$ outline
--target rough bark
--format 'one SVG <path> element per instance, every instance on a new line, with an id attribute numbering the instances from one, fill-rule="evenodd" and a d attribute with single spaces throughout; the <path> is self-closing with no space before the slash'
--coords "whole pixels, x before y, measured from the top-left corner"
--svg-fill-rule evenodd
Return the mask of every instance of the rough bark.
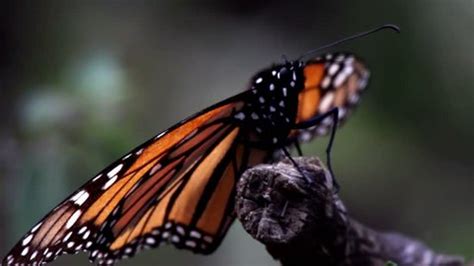
<path id="1" fill-rule="evenodd" d="M 246 171 L 237 185 L 236 210 L 239 219 L 248 233 L 266 246 L 268 252 L 284 266 L 297 265 L 383 265 L 390 261 L 400 265 L 463 265 L 464 261 L 462 257 L 440 254 L 435 252 L 421 242 L 398 233 L 378 232 L 358 222 L 347 214 L 345 207 L 334 188 L 332 177 L 324 168 L 319 160 L 314 158 L 295 158 L 301 171 L 297 170 L 290 161 L 286 160 L 270 165 L 260 165 Z"/>

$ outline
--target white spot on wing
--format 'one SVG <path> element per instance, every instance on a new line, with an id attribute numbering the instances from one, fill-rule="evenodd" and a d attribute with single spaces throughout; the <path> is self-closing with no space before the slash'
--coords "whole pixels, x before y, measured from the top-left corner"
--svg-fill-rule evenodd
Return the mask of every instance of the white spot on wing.
<path id="1" fill-rule="evenodd" d="M 86 201 L 89 196 L 89 193 L 85 191 L 82 192 L 85 192 L 81 194 L 74 202 L 76 204 L 80 206 Z"/>
<path id="2" fill-rule="evenodd" d="M 344 72 L 347 76 L 353 73 L 354 69 L 352 65 L 348 65 L 350 66 L 346 66 L 343 70 Z"/>
<path id="3" fill-rule="evenodd" d="M 41 222 L 36 225 L 31 229 L 31 233 L 33 233 L 41 226 L 42 222 Z"/>
<path id="4" fill-rule="evenodd" d="M 334 93 L 330 92 L 325 95 L 321 101 L 319 108 L 319 112 L 322 113 L 326 113 L 332 105 L 334 97 Z"/>
<path id="5" fill-rule="evenodd" d="M 333 122 L 332 116 L 330 117 L 326 117 L 321 123 L 324 125 L 328 126 L 332 124 Z"/>
<path id="6" fill-rule="evenodd" d="M 345 108 L 343 107 L 339 107 L 338 115 L 338 119 L 342 119 L 346 114 L 347 112 Z"/>
<path id="7" fill-rule="evenodd" d="M 89 237 L 90 233 L 90 231 L 89 230 L 85 232 L 82 238 L 85 240 Z"/>
<path id="8" fill-rule="evenodd" d="M 72 231 L 70 231 L 63 239 L 62 241 L 65 242 L 69 240 L 69 239 L 72 235 Z"/>
<path id="9" fill-rule="evenodd" d="M 25 246 L 32 240 L 33 236 L 33 234 L 28 235 L 26 238 L 23 239 L 22 244 L 24 246 Z"/>
<path id="10" fill-rule="evenodd" d="M 155 139 L 157 139 L 161 137 L 165 134 L 166 134 L 167 131 L 164 131 L 162 132 L 155 137 Z"/>
<path id="11" fill-rule="evenodd" d="M 103 175 L 101 174 L 98 175 L 92 179 L 92 182 L 96 181 L 98 179 Z"/>
<path id="12" fill-rule="evenodd" d="M 323 80 L 321 84 L 321 88 L 326 89 L 329 87 L 331 80 L 329 76 L 326 76 Z"/>
<path id="13" fill-rule="evenodd" d="M 349 65 L 353 64 L 354 60 L 355 60 L 353 56 L 351 56 L 347 58 L 346 59 L 344 63 L 347 65 Z"/>
<path id="14" fill-rule="evenodd" d="M 365 88 L 367 84 L 368 78 L 364 78 L 360 80 L 358 85 L 358 89 L 361 90 L 363 90 Z"/>
<path id="15" fill-rule="evenodd" d="M 26 247 L 22 250 L 21 255 L 22 256 L 26 256 L 28 254 L 29 248 L 30 247 Z"/>
<path id="16" fill-rule="evenodd" d="M 81 197 L 83 193 L 84 195 L 85 191 L 86 190 L 81 190 L 72 197 L 71 196 L 71 201 L 75 201 Z"/>
<path id="17" fill-rule="evenodd" d="M 356 104 L 359 100 L 359 95 L 355 94 L 351 94 L 351 96 L 350 94 L 348 100 L 350 104 Z"/>
<path id="18" fill-rule="evenodd" d="M 159 163 L 155 165 L 151 170 L 149 175 L 151 176 L 155 174 L 160 168 L 161 170 L 162 165 Z"/>
<path id="19" fill-rule="evenodd" d="M 73 214 L 69 219 L 66 224 L 66 228 L 68 229 L 70 228 L 75 224 L 77 220 L 80 216 L 82 212 L 81 210 L 76 210 Z"/>
<path id="20" fill-rule="evenodd" d="M 176 230 L 179 234 L 184 235 L 185 233 L 185 232 L 184 228 L 180 226 L 176 226 Z"/>
<path id="21" fill-rule="evenodd" d="M 149 238 L 145 238 L 147 239 L 145 240 L 147 244 L 152 245 L 156 243 L 156 240 L 152 237 L 147 237 Z"/>
<path id="22" fill-rule="evenodd" d="M 114 176 L 122 169 L 123 165 L 124 164 L 120 164 L 118 165 L 110 171 L 107 174 L 108 177 L 110 178 Z"/>
<path id="23" fill-rule="evenodd" d="M 101 188 L 104 190 L 108 189 L 117 179 L 117 176 L 115 176 L 111 178 L 104 184 L 105 185 Z"/>
<path id="24" fill-rule="evenodd" d="M 328 74 L 332 76 L 339 70 L 339 65 L 337 64 L 333 64 L 329 67 L 328 72 Z"/>
<path id="25" fill-rule="evenodd" d="M 62 248 L 60 248 L 56 251 L 55 255 L 56 253 L 56 256 L 63 253 L 61 252 L 63 251 Z"/>
<path id="26" fill-rule="evenodd" d="M 180 237 L 176 235 L 173 235 L 171 239 L 171 241 L 176 243 L 180 242 Z"/>
<path id="27" fill-rule="evenodd" d="M 78 232 L 79 235 L 83 233 L 87 230 L 87 226 L 83 226 Z"/>
<path id="28" fill-rule="evenodd" d="M 257 84 L 261 83 L 263 80 L 260 76 L 255 82 Z"/>
<path id="29" fill-rule="evenodd" d="M 194 248 L 195 246 L 196 248 L 196 242 L 191 240 L 187 240 L 185 243 L 186 246 Z"/>
<path id="30" fill-rule="evenodd" d="M 316 131 L 317 135 L 321 135 L 319 136 L 326 135 L 328 131 L 328 129 L 326 127 L 318 127 Z"/>
<path id="31" fill-rule="evenodd" d="M 197 231 L 193 230 L 190 232 L 190 236 L 196 238 L 201 238 L 201 233 Z"/>
<path id="32" fill-rule="evenodd" d="M 342 73 L 339 73 L 336 77 L 334 81 L 334 87 L 339 87 L 346 81 L 347 77 L 346 73 L 344 72 L 340 72 Z"/>

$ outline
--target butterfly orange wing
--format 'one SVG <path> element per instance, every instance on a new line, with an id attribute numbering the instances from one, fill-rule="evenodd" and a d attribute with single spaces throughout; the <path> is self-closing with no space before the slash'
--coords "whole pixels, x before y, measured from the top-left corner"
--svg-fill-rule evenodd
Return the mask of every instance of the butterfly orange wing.
<path id="1" fill-rule="evenodd" d="M 209 140 L 200 142 L 199 149 L 193 150 L 184 157 L 176 157 L 170 154 L 173 162 L 155 172 L 135 190 L 125 197 L 105 226 L 108 230 L 102 231 L 103 235 L 99 237 L 99 241 L 104 243 L 91 252 L 91 259 L 98 259 L 99 263 L 107 264 L 123 257 L 129 257 L 142 248 L 149 247 L 156 247 L 162 242 L 172 243 L 179 248 L 185 248 L 198 253 L 210 253 L 217 247 L 234 219 L 233 207 L 234 203 L 235 184 L 243 170 L 250 166 L 263 162 L 268 158 L 269 152 L 249 148 L 239 142 L 238 138 L 239 128 L 222 130 L 223 134 L 214 134 Z M 165 188 L 162 184 L 166 182 L 170 183 Z M 203 132 L 198 134 L 209 135 Z"/>
<path id="2" fill-rule="evenodd" d="M 213 192 L 205 204 L 203 213 L 194 225 L 210 235 L 221 233 L 214 223 L 216 217 L 228 216 L 228 209 L 222 208 L 220 201 L 224 199 L 230 200 L 229 192 L 235 181 L 235 169 L 225 168 L 225 178 L 219 179 L 214 173 L 210 179 L 209 169 L 216 166 L 216 156 L 229 158 L 230 147 L 234 151 L 239 130 L 238 126 L 232 122 L 231 117 L 242 105 L 240 98 L 244 96 L 246 92 L 217 104 L 187 119 L 146 142 L 115 162 L 89 181 L 51 211 L 18 242 L 4 259 L 3 264 L 32 264 L 52 261 L 59 255 L 65 253 L 75 253 L 79 251 L 91 251 L 91 258 L 97 258 L 94 253 L 113 254 L 104 250 L 118 250 L 130 241 L 137 240 L 154 228 L 159 228 L 165 221 L 190 222 L 188 212 L 193 208 L 191 200 L 198 200 L 207 180 L 217 182 L 218 193 Z M 135 228 L 148 229 L 139 234 L 131 234 L 136 238 L 123 237 Z M 111 222 L 111 218 L 123 212 L 123 216 Z M 113 234 L 105 236 L 111 227 Z M 225 224 L 223 217 L 218 226 Z"/>
<path id="3" fill-rule="evenodd" d="M 366 87 L 370 75 L 369 71 L 360 59 L 349 53 L 329 53 L 308 62 L 307 62 L 303 69 L 305 80 L 304 89 L 299 93 L 298 106 L 298 110 L 296 118 L 296 123 L 303 122 L 319 115 L 325 114 L 335 107 L 338 107 L 338 125 L 341 125 L 350 115 L 358 104 L 360 97 Z M 330 116 L 312 128 L 293 132 L 293 135 L 297 135 L 302 140 L 306 141 L 314 137 L 326 135 L 330 130 L 333 124 L 332 117 Z"/>

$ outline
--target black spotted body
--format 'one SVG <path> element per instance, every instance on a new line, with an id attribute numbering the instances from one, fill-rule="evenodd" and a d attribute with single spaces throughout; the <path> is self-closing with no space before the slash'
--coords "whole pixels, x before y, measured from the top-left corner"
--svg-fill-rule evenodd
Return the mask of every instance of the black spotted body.
<path id="1" fill-rule="evenodd" d="M 261 146 L 268 147 L 281 146 L 286 140 L 296 120 L 298 104 L 298 96 L 304 85 L 304 76 L 302 70 L 304 66 L 303 62 L 297 61 L 293 61 L 280 65 L 276 65 L 260 72 L 251 79 L 251 83 L 249 89 L 252 93 L 250 98 L 241 111 L 237 112 L 233 117 L 242 123 L 245 129 L 252 131 L 255 137 L 250 140 Z"/>

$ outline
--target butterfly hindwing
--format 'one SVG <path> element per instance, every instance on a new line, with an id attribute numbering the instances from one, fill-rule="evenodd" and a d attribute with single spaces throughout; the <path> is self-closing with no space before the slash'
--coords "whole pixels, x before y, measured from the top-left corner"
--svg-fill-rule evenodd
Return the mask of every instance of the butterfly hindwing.
<path id="1" fill-rule="evenodd" d="M 369 71 L 361 60 L 354 55 L 349 53 L 328 53 L 307 62 L 303 69 L 305 80 L 304 89 L 299 93 L 298 106 L 298 110 L 296 118 L 296 123 L 306 121 L 317 116 L 323 115 L 329 112 L 334 108 L 338 109 L 338 118 L 337 124 L 340 125 L 347 119 L 358 105 L 360 98 L 366 87 L 370 75 Z M 313 127 L 295 132 L 300 140 L 307 141 L 315 137 L 327 135 L 330 131 L 334 123 L 332 115 L 328 117 Z"/>

